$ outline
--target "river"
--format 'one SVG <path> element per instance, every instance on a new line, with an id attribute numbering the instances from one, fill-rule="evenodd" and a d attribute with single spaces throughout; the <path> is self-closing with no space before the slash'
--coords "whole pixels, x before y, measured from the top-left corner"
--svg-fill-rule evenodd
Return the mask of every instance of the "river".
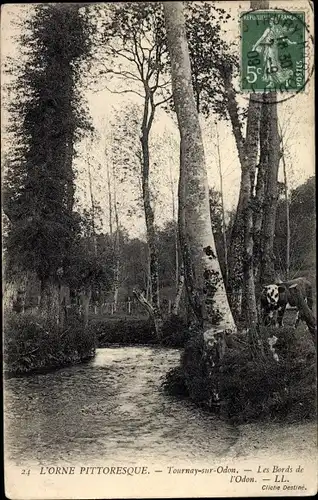
<path id="1" fill-rule="evenodd" d="M 65 368 L 54 372 L 10 379 L 5 382 L 5 448 L 6 460 L 16 465 L 34 465 L 88 463 L 92 464 L 107 459 L 116 462 L 126 460 L 133 465 L 142 462 L 169 462 L 187 460 L 193 462 L 218 460 L 222 457 L 253 457 L 278 453 L 289 456 L 291 447 L 299 453 L 312 453 L 315 448 L 315 424 L 281 426 L 277 424 L 259 424 L 235 427 L 213 415 L 209 415 L 196 407 L 191 402 L 177 399 L 164 394 L 161 389 L 162 376 L 179 362 L 179 350 L 139 346 L 141 347 L 118 347 L 98 349 L 95 358 L 88 363 Z"/>

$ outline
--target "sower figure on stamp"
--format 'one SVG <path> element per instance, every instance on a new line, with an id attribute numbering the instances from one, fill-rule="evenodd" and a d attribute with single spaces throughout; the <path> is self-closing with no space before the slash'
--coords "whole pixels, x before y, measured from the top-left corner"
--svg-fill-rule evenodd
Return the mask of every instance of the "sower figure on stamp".
<path id="1" fill-rule="evenodd" d="M 263 81 L 268 82 L 269 86 L 273 86 L 277 83 L 285 83 L 293 74 L 293 70 L 288 67 L 284 66 L 283 62 L 280 60 L 278 52 L 278 47 L 285 47 L 288 45 L 294 45 L 298 43 L 290 40 L 287 35 L 288 28 L 280 24 L 276 24 L 273 16 L 269 20 L 269 25 L 265 30 L 263 34 L 253 46 L 252 51 L 256 51 L 263 55 Z"/>

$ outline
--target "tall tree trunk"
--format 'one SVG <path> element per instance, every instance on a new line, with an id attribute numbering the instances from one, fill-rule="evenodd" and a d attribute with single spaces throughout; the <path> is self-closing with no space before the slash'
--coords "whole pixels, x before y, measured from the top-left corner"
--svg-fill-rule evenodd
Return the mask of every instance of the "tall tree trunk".
<path id="1" fill-rule="evenodd" d="M 174 102 L 178 120 L 181 142 L 179 190 L 179 225 L 180 243 L 183 261 L 187 294 L 192 313 L 191 324 L 192 336 L 185 348 L 182 360 L 182 367 L 190 397 L 194 400 L 203 402 L 209 406 L 219 405 L 220 393 L 218 374 L 221 369 L 225 346 L 225 334 L 235 332 L 235 325 L 229 305 L 216 252 L 215 242 L 213 237 L 209 203 L 209 192 L 202 137 L 193 89 L 188 45 L 186 35 L 182 2 L 164 2 L 164 13 L 167 32 L 167 41 L 171 62 L 172 83 Z"/>
<path id="2" fill-rule="evenodd" d="M 241 166 L 241 180 L 239 198 L 234 224 L 232 230 L 229 254 L 229 264 L 230 274 L 229 281 L 232 294 L 232 308 L 235 318 L 245 319 L 250 326 L 257 323 L 257 310 L 254 267 L 254 256 L 255 252 L 254 243 L 255 228 L 254 204 L 253 196 L 258 153 L 260 118 L 261 109 L 260 102 L 251 95 L 249 101 L 248 113 L 245 140 L 242 135 L 234 89 L 230 79 L 231 75 L 225 74 L 225 88 L 228 108 Z M 268 0 L 251 0 L 251 9 L 266 9 L 270 6 Z"/>
<path id="3" fill-rule="evenodd" d="M 242 188 L 244 192 L 244 209 L 243 213 L 244 223 L 244 240 L 243 263 L 243 277 L 244 281 L 243 292 L 243 306 L 245 313 L 245 319 L 248 325 L 255 326 L 258 321 L 254 276 L 254 263 L 253 259 L 254 255 L 253 222 L 253 211 L 252 198 L 254 187 L 255 172 L 258 153 L 260 118 L 260 104 L 251 96 L 249 102 L 246 133 L 245 146 L 246 165 L 242 172 Z"/>
<path id="4" fill-rule="evenodd" d="M 113 226 L 112 224 L 113 220 L 112 207 L 113 209 L 112 202 L 112 195 L 111 184 L 109 166 L 109 158 L 107 158 L 107 149 L 105 152 L 106 156 L 106 160 L 107 178 L 108 193 L 109 209 L 109 226 L 110 236 L 112 239 L 113 233 Z"/>
<path id="5" fill-rule="evenodd" d="M 228 256 L 229 275 L 228 280 L 228 291 L 231 308 L 235 321 L 240 321 L 242 314 L 243 278 L 243 260 L 244 238 L 244 220 L 243 215 L 246 204 L 245 196 L 246 190 L 244 190 L 245 180 L 244 174 L 246 171 L 245 142 L 242 133 L 239 117 L 235 91 L 231 79 L 231 72 L 224 72 L 224 77 L 225 95 L 228 111 L 237 148 L 239 160 L 241 165 L 241 177 L 238 204 L 235 215 L 230 237 Z"/>
<path id="6" fill-rule="evenodd" d="M 232 311 L 236 320 L 245 319 L 250 324 L 255 324 L 257 320 L 257 313 L 254 280 L 254 266 L 253 259 L 254 251 L 253 228 L 253 212 L 252 197 L 254 189 L 255 172 L 258 153 L 260 116 L 261 104 L 250 95 L 246 129 L 246 139 L 242 135 L 234 89 L 230 79 L 230 75 L 225 75 L 225 88 L 228 108 L 241 166 L 241 178 L 238 205 L 231 234 L 229 249 L 229 291 Z"/>
<path id="7" fill-rule="evenodd" d="M 261 133 L 262 139 L 261 147 L 263 151 L 262 159 L 263 163 L 259 166 L 264 170 L 266 176 L 265 180 L 264 201 L 263 206 L 264 208 L 261 235 L 261 248 L 260 271 L 260 284 L 272 283 L 276 279 L 275 272 L 274 241 L 277 205 L 278 201 L 278 173 L 280 158 L 280 144 L 278 128 L 277 114 L 276 93 L 263 94 Z"/>
<path id="8" fill-rule="evenodd" d="M 172 314 L 174 315 L 178 315 L 179 313 L 180 306 L 182 294 L 184 287 L 184 270 L 182 265 L 180 269 L 178 282 L 176 287 L 176 291 L 175 300 L 173 305 Z"/>
<path id="9" fill-rule="evenodd" d="M 88 168 L 89 186 L 91 205 L 91 219 L 92 227 L 93 247 L 95 258 L 97 255 L 97 243 L 96 238 L 95 217 L 95 203 L 93 189 L 93 185 L 92 181 L 91 170 L 90 162 L 88 159 Z"/>
<path id="10" fill-rule="evenodd" d="M 149 150 L 149 133 L 153 121 L 155 109 L 153 102 L 153 97 L 146 94 L 143 119 L 141 130 L 142 162 L 142 192 L 144 209 L 147 234 L 147 240 L 149 253 L 150 267 L 151 295 L 151 303 L 156 319 L 161 316 L 160 310 L 159 287 L 159 271 L 158 252 L 154 221 L 154 212 L 152 207 L 149 180 L 149 169 L 150 165 Z"/>
<path id="11" fill-rule="evenodd" d="M 178 234 L 178 224 L 176 218 L 175 196 L 174 191 L 174 185 L 172 177 L 171 164 L 170 167 L 170 185 L 172 201 L 172 218 L 174 222 L 175 232 L 175 275 L 176 289 L 178 288 L 179 274 L 179 255 Z"/>
<path id="12" fill-rule="evenodd" d="M 52 279 L 48 279 L 41 282 L 41 288 L 40 311 L 41 315 L 45 317 L 47 321 L 53 322 L 56 326 L 60 324 L 60 288 L 58 283 Z"/>
<path id="13" fill-rule="evenodd" d="M 287 175 L 287 171 L 285 157 L 285 152 L 283 135 L 281 129 L 280 131 L 281 153 L 283 166 L 284 188 L 285 203 L 286 215 L 286 262 L 285 275 L 285 279 L 289 280 L 290 264 L 290 224 L 289 203 L 288 180 Z"/>
<path id="14" fill-rule="evenodd" d="M 227 289 L 228 279 L 228 259 L 227 240 L 226 235 L 225 212 L 224 204 L 223 181 L 222 168 L 221 161 L 221 157 L 218 131 L 217 122 L 215 123 L 216 129 L 217 148 L 218 156 L 218 163 L 220 182 L 221 203 L 222 213 L 222 231 L 224 251 L 224 263 L 225 271 L 224 280 L 225 286 Z"/>
<path id="15" fill-rule="evenodd" d="M 265 184 L 266 172 L 264 169 L 264 157 L 265 151 L 263 147 L 264 137 L 264 132 L 261 128 L 260 133 L 260 155 L 259 164 L 257 170 L 257 179 L 255 193 L 253 200 L 254 216 L 253 214 L 254 232 L 254 277 L 257 290 L 259 292 L 260 275 L 261 247 L 261 236 L 263 216 L 265 192 Z M 264 108 L 262 108 L 261 117 L 261 124 L 263 121 L 262 115 L 263 115 Z"/>
<path id="16" fill-rule="evenodd" d="M 165 19 L 171 63 L 173 93 L 181 139 L 181 145 L 179 202 L 181 215 L 179 223 L 179 229 L 181 237 L 185 276 L 188 297 L 198 323 L 201 327 L 207 340 L 212 339 L 216 332 L 227 330 L 231 331 L 235 330 L 235 326 L 225 290 L 215 246 L 211 223 L 209 204 L 209 192 L 202 137 L 193 91 L 188 46 L 185 31 L 185 23 L 181 2 L 164 2 Z"/>
<path id="17" fill-rule="evenodd" d="M 116 177 L 114 163 L 113 166 L 113 176 L 114 192 L 113 196 L 114 202 L 114 209 L 116 229 L 114 245 L 115 266 L 114 275 L 114 305 L 115 311 L 117 310 L 118 298 L 119 289 L 120 281 L 120 248 L 119 235 L 120 237 L 119 230 L 119 219 L 117 203 L 116 188 Z"/>

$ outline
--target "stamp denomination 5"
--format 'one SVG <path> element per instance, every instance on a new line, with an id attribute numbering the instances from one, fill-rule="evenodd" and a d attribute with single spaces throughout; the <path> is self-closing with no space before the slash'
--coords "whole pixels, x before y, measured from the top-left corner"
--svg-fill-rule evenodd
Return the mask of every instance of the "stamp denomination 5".
<path id="1" fill-rule="evenodd" d="M 241 18 L 241 91 L 246 92 L 300 92 L 304 89 L 306 82 L 306 72 L 309 68 L 306 64 L 306 48 L 309 43 L 306 37 L 305 12 L 295 12 L 289 13 L 283 10 L 268 10 L 266 11 L 253 11 L 242 13 Z"/>

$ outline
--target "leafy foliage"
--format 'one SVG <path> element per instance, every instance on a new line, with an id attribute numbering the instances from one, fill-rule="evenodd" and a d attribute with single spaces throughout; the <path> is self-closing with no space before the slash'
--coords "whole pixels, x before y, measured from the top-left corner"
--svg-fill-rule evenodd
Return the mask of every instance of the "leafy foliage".
<path id="1" fill-rule="evenodd" d="M 93 331 L 84 328 L 82 323 L 75 320 L 69 324 L 67 329 L 61 329 L 56 327 L 56 325 L 46 321 L 42 316 L 31 313 L 17 314 L 6 315 L 4 329 L 4 361 L 5 373 L 12 375 L 22 375 L 36 371 L 58 368 L 68 365 L 82 362 L 94 356 L 95 352 L 95 336 Z"/>
<path id="2" fill-rule="evenodd" d="M 222 38 L 222 33 L 221 24 L 226 22 L 231 16 L 223 9 L 217 7 L 210 2 L 187 2 L 185 6 L 186 27 L 191 63 L 193 85 L 198 111 L 206 115 L 210 114 L 212 111 L 217 113 L 223 117 L 227 118 L 226 101 L 224 98 L 224 77 L 230 75 L 235 74 L 238 62 L 236 56 L 232 54 L 228 45 Z"/>
<path id="3" fill-rule="evenodd" d="M 69 252 L 73 240 L 79 229 L 79 217 L 73 213 L 74 193 L 74 173 L 72 167 L 72 162 L 74 155 L 74 145 L 84 131 L 91 127 L 78 88 L 80 77 L 81 62 L 89 52 L 88 33 L 90 29 L 86 21 L 80 14 L 76 5 L 47 5 L 39 4 L 34 7 L 34 13 L 21 27 L 20 45 L 21 49 L 21 62 L 13 61 L 6 68 L 12 79 L 11 88 L 12 98 L 8 107 L 13 148 L 7 158 L 7 174 L 4 186 L 4 210 L 9 220 L 8 234 L 6 241 L 9 268 L 35 271 L 41 280 L 45 280 L 55 275 L 58 268 L 64 265 L 65 255 Z"/>

